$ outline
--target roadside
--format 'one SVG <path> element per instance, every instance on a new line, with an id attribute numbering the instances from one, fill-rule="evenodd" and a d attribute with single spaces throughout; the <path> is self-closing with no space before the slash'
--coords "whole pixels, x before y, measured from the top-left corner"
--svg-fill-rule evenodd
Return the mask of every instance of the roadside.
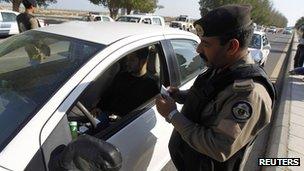
<path id="1" fill-rule="evenodd" d="M 295 34 L 294 41 L 292 45 L 292 49 L 285 74 L 284 74 L 286 78 L 284 82 L 284 86 L 281 98 L 281 101 L 277 115 L 274 121 L 273 125 L 270 136 L 271 135 L 267 150 L 266 157 L 273 158 L 284 158 L 289 157 L 300 158 L 300 161 L 304 161 L 304 135 L 302 134 L 304 130 L 304 91 L 303 93 L 304 86 L 304 82 L 301 80 L 303 76 L 297 76 L 289 75 L 288 72 L 289 70 L 293 69 L 293 58 L 295 54 L 298 43 L 298 35 Z M 282 167 L 266 167 L 262 170 L 280 170 L 293 170 L 297 171 L 304 170 L 304 166 Z"/>
<path id="2" fill-rule="evenodd" d="M 269 138 L 272 134 L 272 130 L 275 125 L 274 122 L 277 117 L 279 112 L 278 107 L 281 103 L 279 99 L 277 99 L 277 103 L 276 101 L 277 106 L 275 106 L 272 115 L 272 119 L 271 124 L 270 124 L 263 130 L 262 131 L 256 139 L 255 143 L 251 152 L 248 160 L 245 166 L 245 170 L 253 171 L 258 170 L 262 170 L 260 166 L 258 166 L 258 158 L 264 158 L 267 151 L 268 146 L 267 145 L 269 142 Z M 283 87 L 286 85 L 283 85 L 284 80 L 287 69 L 287 64 L 288 66 L 290 54 L 292 50 L 292 46 L 293 38 L 291 38 L 288 42 L 286 47 L 282 50 L 282 54 L 281 55 L 278 59 L 278 61 L 272 73 L 268 75 L 270 76 L 270 78 L 275 84 L 277 89 L 278 97 L 284 96 L 284 92 Z"/>

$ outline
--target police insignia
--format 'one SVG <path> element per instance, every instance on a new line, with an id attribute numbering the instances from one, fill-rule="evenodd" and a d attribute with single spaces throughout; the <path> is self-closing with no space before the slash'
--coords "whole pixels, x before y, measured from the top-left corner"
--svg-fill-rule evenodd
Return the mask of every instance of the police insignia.
<path id="1" fill-rule="evenodd" d="M 198 36 L 203 37 L 204 33 L 204 31 L 201 25 L 197 24 L 195 26 L 196 32 Z"/>
<path id="2" fill-rule="evenodd" d="M 249 102 L 244 101 L 241 101 L 237 102 L 237 103 L 233 105 L 232 109 L 232 113 L 234 118 L 235 119 L 239 122 L 244 122 L 250 118 L 252 114 L 252 107 Z"/>

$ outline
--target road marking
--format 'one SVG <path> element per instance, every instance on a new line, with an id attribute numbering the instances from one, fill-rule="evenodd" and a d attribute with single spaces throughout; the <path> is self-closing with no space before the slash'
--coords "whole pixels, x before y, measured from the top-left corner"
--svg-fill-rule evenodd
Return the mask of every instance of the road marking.
<path id="1" fill-rule="evenodd" d="M 284 61 L 284 57 L 285 58 L 288 51 L 289 46 L 290 46 L 291 41 L 292 37 L 288 42 L 288 43 L 284 50 L 283 51 L 283 52 L 279 58 L 279 59 L 270 77 L 271 81 L 274 81 L 274 83 L 277 79 L 282 67 Z"/>

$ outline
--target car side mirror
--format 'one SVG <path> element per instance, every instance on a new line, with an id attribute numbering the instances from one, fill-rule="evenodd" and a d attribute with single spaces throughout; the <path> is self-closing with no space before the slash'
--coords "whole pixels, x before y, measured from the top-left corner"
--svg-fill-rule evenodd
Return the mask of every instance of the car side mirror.
<path id="1" fill-rule="evenodd" d="M 52 164 L 48 166 L 51 171 L 64 170 L 96 170 L 105 171 L 103 170 L 117 171 L 121 168 L 122 164 L 122 158 L 121 154 L 117 148 L 113 145 L 100 139 L 87 135 L 81 135 L 75 140 L 68 144 L 59 155 L 52 159 Z"/>
<path id="2" fill-rule="evenodd" d="M 263 49 L 269 49 L 270 51 L 271 47 L 270 44 L 268 44 L 264 46 Z"/>

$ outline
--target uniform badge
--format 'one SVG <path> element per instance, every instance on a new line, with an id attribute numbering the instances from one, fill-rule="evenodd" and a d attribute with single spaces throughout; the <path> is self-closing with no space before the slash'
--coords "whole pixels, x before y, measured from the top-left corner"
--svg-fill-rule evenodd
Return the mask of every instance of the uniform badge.
<path id="1" fill-rule="evenodd" d="M 204 31 L 202 27 L 203 26 L 201 26 L 198 24 L 195 25 L 196 32 L 198 36 L 203 37 L 204 33 Z"/>
<path id="2" fill-rule="evenodd" d="M 252 107 L 249 102 L 244 101 L 241 101 L 237 102 L 237 103 L 233 105 L 232 110 L 233 117 L 239 122 L 244 122 L 250 118 L 252 114 Z"/>

